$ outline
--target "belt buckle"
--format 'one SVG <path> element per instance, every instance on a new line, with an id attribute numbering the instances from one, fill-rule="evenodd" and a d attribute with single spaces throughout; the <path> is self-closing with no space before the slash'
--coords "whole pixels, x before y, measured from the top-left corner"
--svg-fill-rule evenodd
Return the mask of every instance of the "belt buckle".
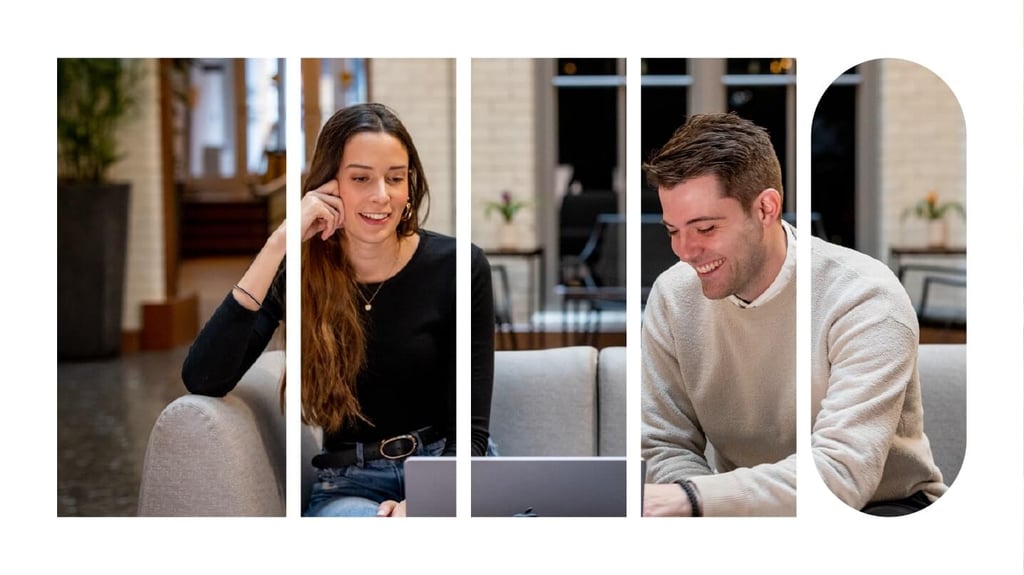
<path id="1" fill-rule="evenodd" d="M 418 441 L 415 436 L 410 434 L 404 434 L 387 439 L 382 441 L 379 448 L 380 455 L 385 459 L 394 460 L 402 459 L 411 455 L 416 451 Z M 407 452 L 399 455 L 390 455 L 384 451 L 387 446 L 394 442 L 403 440 L 407 440 L 411 442 L 411 445 Z"/>

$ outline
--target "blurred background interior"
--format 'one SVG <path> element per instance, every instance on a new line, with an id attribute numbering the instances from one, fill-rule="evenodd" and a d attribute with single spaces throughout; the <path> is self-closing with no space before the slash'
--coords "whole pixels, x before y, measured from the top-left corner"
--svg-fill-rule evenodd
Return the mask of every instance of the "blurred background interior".
<path id="1" fill-rule="evenodd" d="M 623 167 L 627 161 L 625 147 L 626 64 L 624 59 L 474 59 L 472 63 L 472 191 L 472 240 L 485 249 L 494 269 L 499 349 L 527 349 L 583 344 L 601 347 L 625 345 L 625 302 L 626 220 L 641 227 L 641 248 L 627 249 L 630 255 L 641 258 L 641 300 L 642 304 L 656 276 L 676 261 L 663 227 L 657 192 L 640 180 L 628 188 L 640 196 L 641 214 L 625 215 L 627 189 Z M 795 62 L 789 58 L 735 59 L 641 59 L 641 145 L 644 158 L 663 144 L 690 113 L 733 111 L 768 128 L 781 162 L 786 189 L 785 211 L 795 214 Z M 501 205 L 513 204 L 511 217 L 499 217 Z"/>
<path id="2" fill-rule="evenodd" d="M 813 118 L 811 138 L 811 208 L 815 218 L 813 231 L 833 242 L 865 253 L 888 264 L 905 286 L 918 314 L 922 343 L 966 343 L 967 318 L 966 299 L 966 147 L 964 118 L 959 103 L 947 85 L 927 68 L 905 60 L 883 59 L 864 62 L 840 74 L 820 98 Z"/>
<path id="3" fill-rule="evenodd" d="M 82 240 L 60 237 L 58 256 L 58 516 L 134 516 L 145 445 L 157 415 L 173 399 L 185 393 L 179 372 L 189 344 L 284 216 L 285 140 L 284 59 L 118 59 L 122 77 L 70 74 L 60 93 L 76 88 L 97 94 L 120 81 L 132 105 L 117 123 L 115 137 L 119 159 L 110 169 L 109 180 L 129 184 L 127 208 L 121 221 L 112 222 L 103 243 L 116 245 L 111 260 L 77 261 L 72 245 Z M 77 219 L 99 200 L 87 198 L 75 206 L 58 183 L 58 226 Z M 59 68 L 88 70 L 97 60 L 61 60 Z M 80 299 L 75 296 L 93 283 L 105 286 L 102 297 Z M 101 277 L 89 277 L 88 268 L 95 268 Z M 281 347 L 278 337 L 270 347 Z"/>

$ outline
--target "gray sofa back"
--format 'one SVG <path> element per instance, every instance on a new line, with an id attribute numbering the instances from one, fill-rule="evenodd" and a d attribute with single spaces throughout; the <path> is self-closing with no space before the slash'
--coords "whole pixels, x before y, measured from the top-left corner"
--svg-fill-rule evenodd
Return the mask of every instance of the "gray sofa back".
<path id="1" fill-rule="evenodd" d="M 918 364 L 921 382 L 925 433 L 929 438 L 935 462 L 943 473 L 943 480 L 950 487 L 958 475 L 964 460 L 966 445 L 966 344 L 922 344 L 919 349 Z"/>
<path id="2" fill-rule="evenodd" d="M 625 455 L 625 347 L 607 348 L 600 351 L 592 347 L 581 346 L 538 350 L 510 351 L 496 351 L 494 383 L 491 407 L 490 432 L 501 456 L 566 456 Z"/>
<path id="3" fill-rule="evenodd" d="M 285 514 L 285 418 L 281 415 L 277 393 L 284 364 L 284 352 L 269 352 L 262 355 L 231 394 L 223 398 L 184 395 L 168 405 L 153 426 L 144 462 L 137 513 L 150 516 L 280 516 Z M 626 455 L 626 403 L 625 348 L 575 347 L 543 350 L 496 352 L 491 430 L 501 455 L 618 456 Z M 924 424 L 936 461 L 948 486 L 954 482 L 964 460 L 966 441 L 966 346 L 962 344 L 922 344 L 919 359 L 925 419 Z M 310 461 L 319 444 L 316 430 L 302 425 L 302 509 L 315 476 Z"/>

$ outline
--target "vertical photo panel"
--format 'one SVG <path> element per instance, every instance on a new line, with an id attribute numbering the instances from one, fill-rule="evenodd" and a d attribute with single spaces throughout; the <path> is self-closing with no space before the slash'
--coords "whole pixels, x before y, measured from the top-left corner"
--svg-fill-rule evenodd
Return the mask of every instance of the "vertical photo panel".
<path id="1" fill-rule="evenodd" d="M 730 59 L 642 59 L 641 98 L 643 165 L 641 233 L 641 433 L 644 476 L 642 502 L 643 516 L 794 516 L 796 511 L 796 266 L 795 113 L 796 61 L 790 58 Z"/>
<path id="2" fill-rule="evenodd" d="M 958 476 L 966 447 L 966 159 L 964 118 L 956 97 L 942 79 L 923 66 L 905 60 L 885 59 L 864 62 L 838 76 L 819 101 L 812 124 L 812 308 L 812 451 L 818 472 L 833 494 L 846 505 L 874 516 L 900 516 L 920 511 L 940 498 Z"/>
<path id="3" fill-rule="evenodd" d="M 472 238 L 489 270 L 494 312 L 489 326 L 474 319 L 474 341 L 482 331 L 494 336 L 491 357 L 473 355 L 473 372 L 492 370 L 493 382 L 489 400 L 489 440 L 485 454 L 475 452 L 471 467 L 473 517 L 490 516 L 626 516 L 625 318 L 625 59 L 472 59 Z"/>
<path id="4" fill-rule="evenodd" d="M 302 516 L 455 516 L 456 394 L 456 359 L 455 122 L 455 62 L 450 59 L 303 59 L 302 64 L 303 134 L 305 143 L 301 195 L 301 312 Z"/>
<path id="5" fill-rule="evenodd" d="M 283 516 L 285 512 L 284 364 L 283 287 L 285 172 L 283 58 L 191 58 L 187 59 L 58 59 L 58 516 Z"/>

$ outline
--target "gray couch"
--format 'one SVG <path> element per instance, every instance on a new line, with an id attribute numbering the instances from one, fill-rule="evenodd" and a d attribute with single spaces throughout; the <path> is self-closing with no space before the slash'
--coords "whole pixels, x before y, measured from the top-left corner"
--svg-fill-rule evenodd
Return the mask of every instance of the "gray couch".
<path id="1" fill-rule="evenodd" d="M 599 350 L 584 346 L 524 351 L 498 351 L 495 356 L 495 374 L 491 413 L 490 432 L 501 456 L 626 456 L 626 376 L 625 365 L 626 347 L 612 347 Z"/>
<path id="2" fill-rule="evenodd" d="M 930 441 L 934 459 L 943 474 L 944 483 L 952 485 L 960 470 L 964 459 L 966 444 L 966 344 L 925 344 L 920 346 L 918 363 L 921 380 L 925 432 Z"/>
<path id="3" fill-rule="evenodd" d="M 163 410 L 152 428 L 144 461 L 139 495 L 138 514 L 144 516 L 285 516 L 285 419 L 279 405 L 279 386 L 284 367 L 284 351 L 271 351 L 263 354 L 230 394 L 222 398 L 188 395 L 177 398 Z"/>
<path id="4" fill-rule="evenodd" d="M 232 393 L 223 399 L 188 395 L 176 399 L 163 411 L 153 428 L 146 455 L 139 497 L 139 516 L 276 516 L 285 515 L 285 426 L 278 402 L 278 387 L 284 363 L 282 352 L 267 352 L 257 362 Z M 501 455 L 621 456 L 626 454 L 626 403 L 625 348 L 574 347 L 545 350 L 496 352 L 491 431 Z M 948 484 L 956 478 L 963 460 L 965 443 L 965 345 L 922 345 L 919 360 L 925 409 L 925 426 L 937 462 Z M 319 445 L 317 430 L 302 425 L 302 508 L 315 475 L 309 462 Z"/>
<path id="5" fill-rule="evenodd" d="M 498 351 L 495 355 L 495 373 L 491 409 L 490 431 L 500 455 L 573 456 L 626 455 L 625 347 L 604 348 L 600 352 L 593 347 L 581 346 L 525 351 Z M 319 433 L 315 429 L 303 428 L 302 506 L 303 510 L 316 472 L 308 462 L 319 449 Z"/>

